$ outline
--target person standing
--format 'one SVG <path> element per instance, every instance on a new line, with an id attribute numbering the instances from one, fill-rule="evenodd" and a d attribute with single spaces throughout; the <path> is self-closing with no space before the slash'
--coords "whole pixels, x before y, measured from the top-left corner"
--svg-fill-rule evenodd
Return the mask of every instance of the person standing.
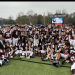
<path id="1" fill-rule="evenodd" d="M 13 46 L 15 46 L 18 41 L 18 36 L 19 38 L 18 34 L 19 30 L 18 29 L 18 25 L 15 25 L 15 26 L 12 31 L 12 36 L 13 34 L 12 38 L 13 36 Z"/>
<path id="2" fill-rule="evenodd" d="M 4 34 L 5 42 L 7 42 L 8 41 L 11 45 L 11 33 L 10 26 L 7 26 L 7 30 Z"/>

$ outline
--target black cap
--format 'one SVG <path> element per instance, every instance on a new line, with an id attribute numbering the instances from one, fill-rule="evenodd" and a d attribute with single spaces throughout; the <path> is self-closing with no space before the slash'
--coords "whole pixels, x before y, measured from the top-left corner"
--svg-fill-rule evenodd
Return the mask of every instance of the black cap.
<path id="1" fill-rule="evenodd" d="M 43 26 L 41 26 L 41 28 L 46 28 Z"/>
<path id="2" fill-rule="evenodd" d="M 19 27 L 18 26 L 17 23 L 15 26 Z"/>

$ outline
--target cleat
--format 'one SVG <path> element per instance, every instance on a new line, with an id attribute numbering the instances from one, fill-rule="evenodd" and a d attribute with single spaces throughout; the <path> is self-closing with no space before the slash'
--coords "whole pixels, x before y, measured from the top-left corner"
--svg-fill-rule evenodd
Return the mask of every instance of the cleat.
<path id="1" fill-rule="evenodd" d="M 41 61 L 47 61 L 49 59 L 44 59 Z"/>
<path id="2" fill-rule="evenodd" d="M 45 58 L 42 56 L 41 59 L 42 60 Z"/>
<path id="3" fill-rule="evenodd" d="M 20 56 L 19 58 L 24 58 L 24 56 Z"/>
<path id="4" fill-rule="evenodd" d="M 29 55 L 28 57 L 25 58 L 30 59 Z"/>
<path id="5" fill-rule="evenodd" d="M 54 61 L 54 58 L 50 56 L 49 60 L 52 62 Z"/>
<path id="6" fill-rule="evenodd" d="M 63 60 L 62 63 L 63 65 L 65 62 L 65 60 Z"/>
<path id="7" fill-rule="evenodd" d="M 10 58 L 13 58 L 13 56 L 10 56 Z"/>

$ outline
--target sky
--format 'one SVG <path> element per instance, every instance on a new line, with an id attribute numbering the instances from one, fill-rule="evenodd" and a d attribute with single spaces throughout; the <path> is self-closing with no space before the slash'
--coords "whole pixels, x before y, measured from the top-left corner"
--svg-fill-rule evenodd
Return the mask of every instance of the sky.
<path id="1" fill-rule="evenodd" d="M 14 21 L 15 20 L 18 14 L 18 13 L 23 12 L 24 12 L 24 15 L 26 15 L 29 10 L 33 10 L 34 12 L 35 13 L 43 15 L 45 13 L 46 16 L 47 14 L 47 12 L 51 12 L 51 13 L 55 14 L 56 10 L 61 10 L 65 9 L 69 14 L 75 12 L 75 2 L 70 2 L 72 1 L 68 2 L 70 1 L 64 2 L 65 1 L 60 2 L 56 1 L 58 2 L 52 1 L 54 2 L 50 1 L 45 2 L 47 1 L 43 2 L 45 1 L 27 1 L 29 2 L 25 1 L 20 2 L 22 1 L 18 2 L 20 1 L 15 2 L 17 1 L 8 1 L 10 2 L 6 1 L 8 2 L 2 2 L 1 0 L 0 5 L 0 18 L 3 17 L 1 18 L 6 18 L 6 19 L 10 17 L 8 16 L 13 16 Z"/>

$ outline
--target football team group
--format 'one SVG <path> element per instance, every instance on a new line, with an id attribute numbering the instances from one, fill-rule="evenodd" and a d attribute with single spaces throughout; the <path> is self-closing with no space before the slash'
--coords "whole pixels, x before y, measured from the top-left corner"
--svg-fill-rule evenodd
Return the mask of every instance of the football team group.
<path id="1" fill-rule="evenodd" d="M 4 65 L 9 63 L 10 58 L 14 59 L 13 58 L 17 55 L 20 57 L 18 58 L 26 58 L 28 59 L 35 58 L 35 55 L 40 53 L 42 54 L 41 59 L 43 61 L 49 61 L 54 63 L 52 64 L 58 67 L 60 66 L 60 59 L 63 58 L 62 64 L 64 64 L 68 59 L 70 63 L 71 61 L 72 63 L 71 70 L 74 75 L 75 73 L 75 24 L 63 26 L 52 24 L 52 26 L 50 25 L 42 25 L 44 26 L 39 25 L 38 27 L 34 26 L 36 25 L 34 24 L 30 26 L 29 27 L 26 23 L 25 26 L 16 25 L 14 26 L 11 25 L 6 27 L 1 28 L 0 26 L 0 66 Z"/>

